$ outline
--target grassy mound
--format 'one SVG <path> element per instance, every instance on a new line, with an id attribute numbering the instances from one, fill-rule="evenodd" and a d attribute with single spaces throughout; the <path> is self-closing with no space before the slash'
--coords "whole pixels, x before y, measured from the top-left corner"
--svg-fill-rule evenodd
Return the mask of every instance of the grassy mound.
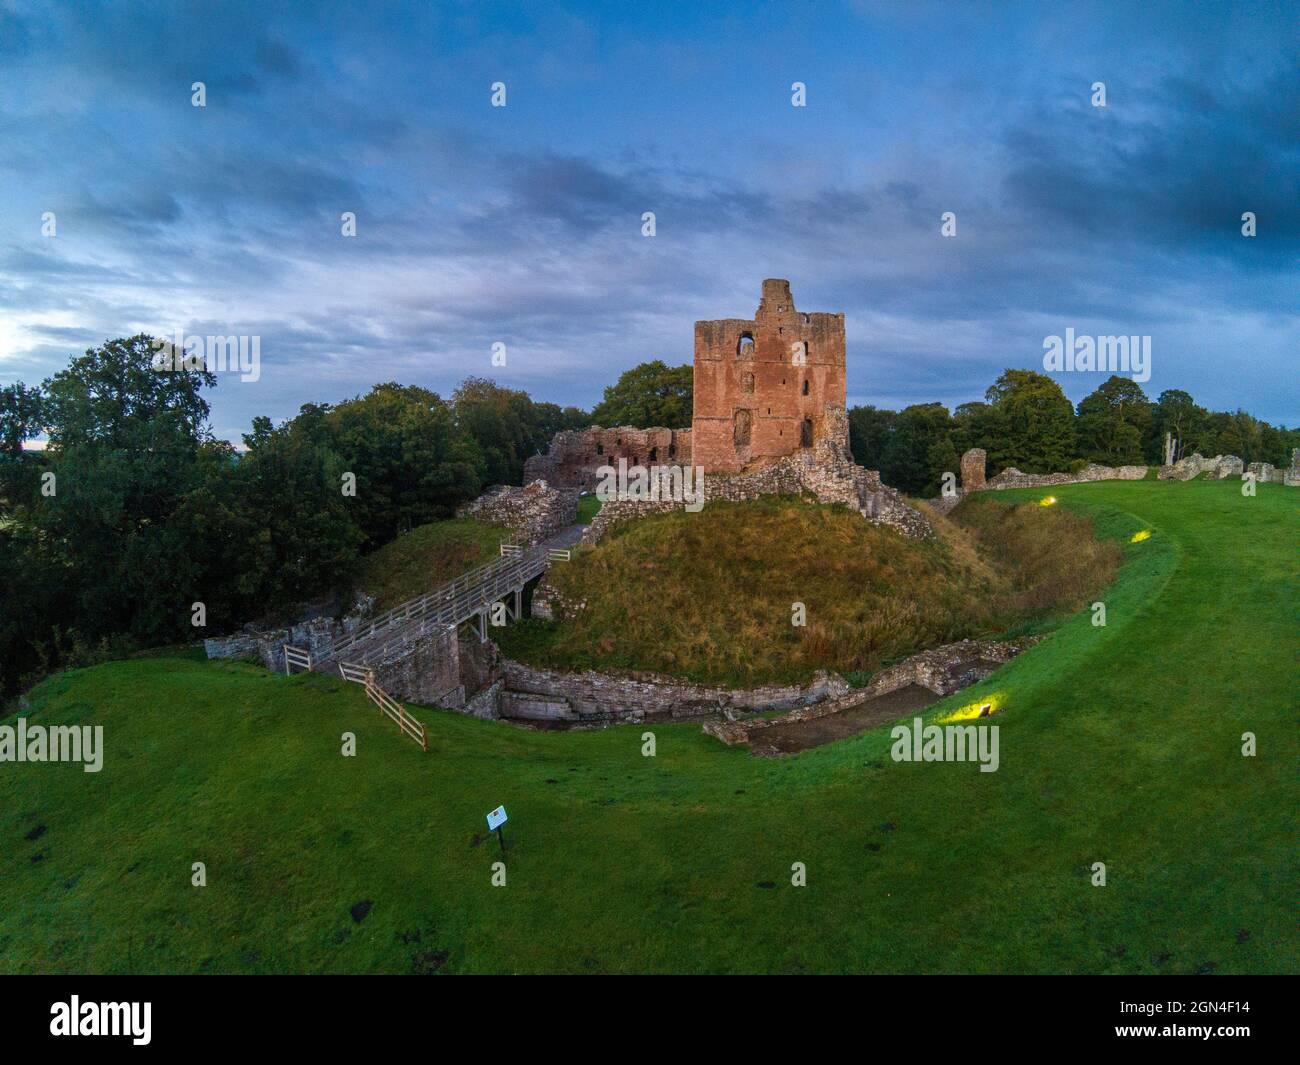
<path id="1" fill-rule="evenodd" d="M 1294 701 L 1296 492 L 1269 484 L 1248 500 L 1232 482 L 1099 482 L 1052 489 L 1123 552 L 1102 628 L 1085 609 L 988 680 L 927 710 L 928 721 L 992 695 L 1000 704 L 1001 768 L 987 775 L 968 763 L 894 763 L 887 727 L 786 759 L 757 759 L 701 734 L 698 724 L 656 725 L 657 757 L 641 756 L 643 726 L 545 734 L 414 707 L 431 732 L 426 756 L 372 708 L 358 687 L 309 673 L 286 678 L 249 665 L 164 657 L 115 663 L 53 676 L 30 694 L 32 723 L 104 726 L 104 767 L 97 775 L 70 764 L 0 764 L 0 972 L 845 972 L 1220 973 L 1297 971 L 1294 913 L 1297 734 Z M 510 811 L 507 887 L 490 885 L 498 853 L 482 818 L 502 801 Z M 357 757 L 340 757 L 342 731 L 357 734 Z M 808 887 L 789 886 L 793 861 L 806 863 Z M 192 862 L 207 863 L 208 887 L 191 887 Z M 1091 886 L 1091 865 L 1106 862 L 1107 887 Z M 1258 753 L 1242 757 L 1242 734 L 1255 734 Z M 364 900 L 374 905 L 359 922 L 350 910 Z M 992 506 L 1034 494 L 1000 492 Z"/>
<path id="2" fill-rule="evenodd" d="M 356 582 L 359 587 L 377 598 L 376 609 L 381 611 L 429 591 L 469 569 L 498 557 L 501 540 L 510 541 L 512 534 L 507 528 L 470 519 L 455 519 L 427 524 L 411 530 L 368 556 L 363 562 Z"/>
<path id="3" fill-rule="evenodd" d="M 1056 508 L 968 504 L 953 521 L 939 520 L 940 537 L 925 541 L 909 540 L 846 509 L 771 497 L 751 503 L 713 503 L 697 514 L 670 512 L 618 527 L 593 549 L 579 553 L 570 565 L 553 567 L 547 578 L 565 600 L 587 604 L 573 619 L 556 623 L 534 621 L 504 630 L 497 638 L 506 654 L 537 664 L 574 668 L 624 668 L 659 671 L 701 681 L 739 686 L 805 679 L 820 667 L 861 674 L 925 648 L 962 638 L 996 634 L 1075 609 L 1112 579 L 1119 549 L 1094 540 L 1089 520 Z M 792 624 L 796 602 L 805 605 L 806 625 Z"/>

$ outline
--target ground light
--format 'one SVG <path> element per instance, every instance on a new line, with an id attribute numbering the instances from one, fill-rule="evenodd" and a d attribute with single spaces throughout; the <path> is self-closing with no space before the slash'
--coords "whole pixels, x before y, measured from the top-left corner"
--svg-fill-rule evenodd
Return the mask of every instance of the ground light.
<path id="1" fill-rule="evenodd" d="M 1039 505 L 1045 507 L 1053 505 L 1057 502 L 1056 497 L 1052 496 L 1046 496 L 1039 501 Z"/>
<path id="2" fill-rule="evenodd" d="M 944 724 L 994 716 L 1001 712 L 1006 698 L 1006 693 L 1000 692 L 984 696 L 954 711 L 946 717 L 938 719 L 938 723 Z"/>
<path id="3" fill-rule="evenodd" d="M 1151 536 L 1151 530 L 1140 530 L 1133 535 L 1130 540 L 1130 543 L 1135 543 L 1143 541 L 1147 539 Z"/>

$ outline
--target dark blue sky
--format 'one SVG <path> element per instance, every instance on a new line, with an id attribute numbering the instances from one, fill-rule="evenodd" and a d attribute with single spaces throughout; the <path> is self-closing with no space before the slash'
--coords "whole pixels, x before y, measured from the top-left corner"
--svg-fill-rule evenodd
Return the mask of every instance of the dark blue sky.
<path id="1" fill-rule="evenodd" d="M 689 362 L 694 319 L 752 315 L 762 277 L 788 277 L 801 309 L 847 312 L 850 404 L 976 400 L 1005 366 L 1042 367 L 1043 337 L 1056 333 L 1152 335 L 1151 395 L 1179 386 L 1213 409 L 1244 408 L 1275 423 L 1300 424 L 1297 267 L 1300 263 L 1300 14 L 1295 3 L 1097 3 L 355 4 L 312 11 L 275 3 L 58 4 L 0 1 L 0 382 L 40 380 L 103 338 L 137 332 L 260 335 L 263 373 L 256 384 L 225 375 L 212 397 L 216 433 L 236 440 L 254 414 L 290 417 L 304 401 L 338 401 L 390 378 L 449 393 L 466 374 L 480 374 L 552 401 L 590 406 L 623 369 L 650 358 Z M 1106 376 L 1073 372 L 1056 377 L 1076 402 Z M 340 236 L 341 212 L 357 213 L 358 237 Z M 492 82 L 507 83 L 507 107 L 489 106 Z M 207 108 L 191 107 L 191 82 L 206 82 Z M 1259 236 L 1241 236 L 1242 212 L 1257 213 Z M 790 106 L 793 81 L 807 83 L 807 107 Z M 957 237 L 940 236 L 942 212 L 956 212 Z M 507 367 L 491 367 L 491 345 L 507 344 Z M 641 236 L 642 212 L 657 214 L 657 236 Z M 1090 105 L 1094 81 L 1106 83 L 1107 107 Z M 57 215 L 57 237 L 40 234 L 45 211 Z"/>

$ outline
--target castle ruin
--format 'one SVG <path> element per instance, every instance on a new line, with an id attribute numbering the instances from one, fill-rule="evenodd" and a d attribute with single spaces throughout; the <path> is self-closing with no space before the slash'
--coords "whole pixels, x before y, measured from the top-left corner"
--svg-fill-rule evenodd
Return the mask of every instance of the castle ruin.
<path id="1" fill-rule="evenodd" d="M 763 280 L 760 303 L 752 320 L 728 319 L 695 322 L 692 446 L 694 462 L 711 474 L 741 473 L 804 449 L 812 449 L 830 433 L 845 433 L 843 419 L 827 418 L 826 408 L 846 408 L 845 314 L 797 311 L 788 281 L 781 279 Z M 847 438 L 835 441 L 847 449 Z"/>

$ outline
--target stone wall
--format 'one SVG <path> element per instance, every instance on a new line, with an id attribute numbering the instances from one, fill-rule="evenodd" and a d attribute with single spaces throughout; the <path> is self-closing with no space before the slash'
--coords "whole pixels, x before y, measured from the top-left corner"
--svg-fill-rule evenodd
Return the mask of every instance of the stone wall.
<path id="1" fill-rule="evenodd" d="M 1285 471 L 1278 469 L 1269 463 L 1255 462 L 1248 465 L 1247 469 L 1254 477 L 1257 483 L 1283 483 Z"/>
<path id="2" fill-rule="evenodd" d="M 986 453 L 984 449 L 973 448 L 962 454 L 960 462 L 960 471 L 961 491 L 966 492 L 984 489 L 986 482 Z"/>
<path id="3" fill-rule="evenodd" d="M 226 637 L 206 638 L 203 642 L 206 656 L 209 660 L 218 659 L 248 659 L 257 660 L 261 658 L 259 636 L 254 632 L 244 631 Z"/>
<path id="4" fill-rule="evenodd" d="M 1008 467 L 986 482 L 986 489 L 998 490 L 1011 488 L 1040 487 L 1108 480 L 1141 480 L 1147 475 L 1148 467 L 1139 465 L 1112 467 L 1090 463 L 1081 470 L 1074 473 L 1026 474 L 1013 467 Z"/>
<path id="5" fill-rule="evenodd" d="M 1284 474 L 1283 483 L 1287 486 L 1300 486 L 1300 448 L 1292 449 L 1290 466 Z"/>
<path id="6" fill-rule="evenodd" d="M 458 514 L 510 527 L 524 544 L 536 544 L 577 523 L 578 490 L 565 488 L 553 488 L 541 479 L 520 488 L 511 486 L 493 486 L 477 499 L 458 510 Z"/>
<path id="7" fill-rule="evenodd" d="M 464 705 L 466 692 L 460 677 L 460 645 L 456 626 L 442 626 L 428 634 L 390 645 L 381 658 L 365 663 L 374 670 L 376 682 L 387 692 L 398 699 L 429 705 L 458 708 Z"/>
<path id="8" fill-rule="evenodd" d="M 779 725 L 818 719 L 853 707 L 864 701 L 915 684 L 943 697 L 970 686 L 992 674 L 1003 664 L 1044 638 L 1040 635 L 999 643 L 987 643 L 965 640 L 923 652 L 877 673 L 868 685 L 795 710 L 781 717 L 707 722 L 702 730 L 729 745 L 747 744 L 755 734 Z"/>
<path id="9" fill-rule="evenodd" d="M 1169 466 L 1161 466 L 1157 475 L 1159 479 L 1185 481 L 1204 475 L 1209 479 L 1223 479 L 1234 475 L 1238 476 L 1243 472 L 1244 466 L 1242 460 L 1236 456 L 1227 456 L 1219 455 L 1209 459 L 1196 452 Z"/>
<path id="10" fill-rule="evenodd" d="M 692 461 L 691 430 L 684 429 L 616 427 L 604 428 L 596 426 L 582 431 L 562 431 L 555 435 L 546 454 L 529 457 L 524 465 L 524 484 L 540 479 L 555 487 L 594 490 L 599 479 L 596 470 L 605 465 L 616 467 L 620 458 L 627 460 L 629 466 L 644 465 L 690 465 Z"/>
<path id="11" fill-rule="evenodd" d="M 925 516 L 905 502 L 899 492 L 882 484 L 878 473 L 853 464 L 846 445 L 841 445 L 835 434 L 824 437 L 814 448 L 794 453 L 752 472 L 733 475 L 704 475 L 704 503 L 720 500 L 739 502 L 774 494 L 810 496 L 823 503 L 846 505 L 873 523 L 888 525 L 905 535 L 918 538 L 928 536 L 932 530 Z M 682 502 L 616 500 L 604 503 L 583 538 L 583 544 L 594 544 L 613 526 L 624 521 L 682 508 Z M 847 434 L 847 422 L 843 408 L 826 410 L 826 421 L 836 426 L 843 424 Z"/>
<path id="12" fill-rule="evenodd" d="M 704 466 L 708 474 L 740 473 L 753 465 L 790 455 L 840 430 L 823 416 L 828 407 L 846 407 L 845 321 L 843 313 L 801 312 L 796 309 L 787 280 L 769 279 L 762 282 L 760 303 L 753 319 L 698 321 L 695 325 L 692 440 L 694 465 Z M 841 442 L 847 448 L 847 428 Z"/>
<path id="13" fill-rule="evenodd" d="M 506 659 L 498 709 L 504 719 L 575 722 L 615 722 L 681 718 L 705 715 L 793 708 L 848 692 L 849 684 L 836 674 L 820 673 L 808 685 L 771 685 L 741 690 L 696 684 L 652 673 L 548 670 Z"/>

